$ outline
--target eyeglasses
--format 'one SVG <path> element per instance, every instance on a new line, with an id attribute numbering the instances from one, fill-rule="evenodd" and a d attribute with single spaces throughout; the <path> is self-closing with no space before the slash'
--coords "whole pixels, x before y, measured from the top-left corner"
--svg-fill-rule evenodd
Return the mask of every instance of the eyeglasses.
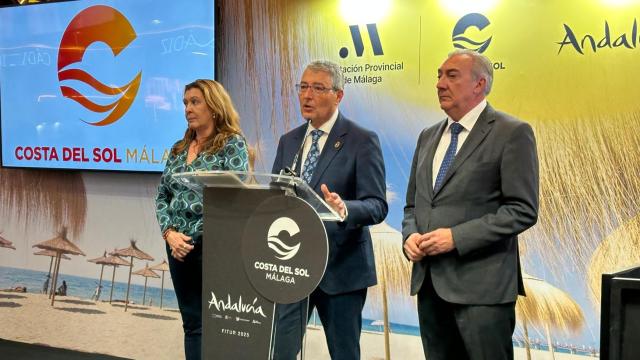
<path id="1" fill-rule="evenodd" d="M 304 83 L 300 84 L 295 84 L 296 89 L 300 94 L 305 92 L 310 89 L 313 95 L 314 94 L 322 94 L 326 93 L 330 91 L 334 91 L 334 89 L 325 87 L 322 85 L 316 85 L 318 84 L 311 85 Z"/>

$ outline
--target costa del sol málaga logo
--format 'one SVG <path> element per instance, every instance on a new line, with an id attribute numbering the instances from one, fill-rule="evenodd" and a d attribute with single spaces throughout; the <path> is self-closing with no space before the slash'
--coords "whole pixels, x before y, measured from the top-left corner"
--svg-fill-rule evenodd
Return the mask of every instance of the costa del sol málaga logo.
<path id="1" fill-rule="evenodd" d="M 62 37 L 58 57 L 58 78 L 61 83 L 60 89 L 64 97 L 74 100 L 88 110 L 97 113 L 107 113 L 106 117 L 99 121 L 86 123 L 96 126 L 103 126 L 111 124 L 120 119 L 128 110 L 136 97 L 141 81 L 141 71 L 130 81 L 125 85 L 117 87 L 112 87 L 101 82 L 89 73 L 81 69 L 70 66 L 81 63 L 86 50 L 90 45 L 96 42 L 102 42 L 108 45 L 112 51 L 114 56 L 118 56 L 138 36 L 131 24 L 125 16 L 117 10 L 111 7 L 102 5 L 96 5 L 84 9 L 73 18 L 67 27 Z M 71 87 L 61 84 L 68 80 L 74 80 L 82 82 L 108 97 L 116 97 L 115 101 L 105 105 L 96 103 L 90 100 L 83 94 Z"/>
<path id="2" fill-rule="evenodd" d="M 300 247 L 300 243 L 290 246 L 283 242 L 280 237 L 283 233 L 288 235 L 289 239 L 300 232 L 299 227 L 295 221 L 287 217 L 280 217 L 273 222 L 268 231 L 268 247 L 272 249 L 276 253 L 275 257 L 281 260 L 287 260 L 292 258 L 297 254 Z"/>
<path id="3" fill-rule="evenodd" d="M 459 19 L 452 32 L 452 40 L 455 48 L 474 50 L 482 54 L 487 49 L 491 42 L 492 38 L 491 36 L 485 40 L 471 39 L 464 33 L 471 27 L 475 27 L 481 31 L 490 25 L 490 21 L 483 15 L 478 13 L 470 13 Z"/>

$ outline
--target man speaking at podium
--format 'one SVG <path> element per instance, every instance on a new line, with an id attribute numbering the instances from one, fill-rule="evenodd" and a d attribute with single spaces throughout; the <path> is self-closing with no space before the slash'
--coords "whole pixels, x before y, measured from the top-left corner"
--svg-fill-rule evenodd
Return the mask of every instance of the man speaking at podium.
<path id="1" fill-rule="evenodd" d="M 344 78 L 339 65 L 326 61 L 315 61 L 308 65 L 303 73 L 300 83 L 296 84 L 302 116 L 308 122 L 280 137 L 272 173 L 287 169 L 298 175 L 323 198 L 342 218 L 342 222 L 325 222 L 329 245 L 329 257 L 326 271 L 318 287 L 310 294 L 308 310 L 305 300 L 292 304 L 278 304 L 276 311 L 277 324 L 275 332 L 274 359 L 295 359 L 300 349 L 303 334 L 310 314 L 316 308 L 323 325 L 331 359 L 360 359 L 359 341 L 362 321 L 361 313 L 366 299 L 367 287 L 377 284 L 373 248 L 368 226 L 382 222 L 387 214 L 385 170 L 381 149 L 377 135 L 372 131 L 365 129 L 343 116 L 338 110 L 338 106 L 344 95 Z"/>

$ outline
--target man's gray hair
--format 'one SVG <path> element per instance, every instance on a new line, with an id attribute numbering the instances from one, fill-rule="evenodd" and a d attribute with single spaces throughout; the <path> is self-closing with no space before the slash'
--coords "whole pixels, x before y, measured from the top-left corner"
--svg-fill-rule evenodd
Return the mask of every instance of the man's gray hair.
<path id="1" fill-rule="evenodd" d="M 493 66 L 490 60 L 485 56 L 473 50 L 465 49 L 457 49 L 449 53 L 448 58 L 449 59 L 455 56 L 462 55 L 466 55 L 470 56 L 473 60 L 472 69 L 472 75 L 476 81 L 480 78 L 484 78 L 486 82 L 484 94 L 486 96 L 490 93 L 493 81 Z"/>
<path id="2" fill-rule="evenodd" d="M 332 90 L 344 90 L 344 82 L 345 84 L 344 76 L 341 69 L 339 65 L 330 61 L 322 60 L 318 60 L 310 63 L 304 70 L 321 71 L 328 73 L 332 79 Z"/>

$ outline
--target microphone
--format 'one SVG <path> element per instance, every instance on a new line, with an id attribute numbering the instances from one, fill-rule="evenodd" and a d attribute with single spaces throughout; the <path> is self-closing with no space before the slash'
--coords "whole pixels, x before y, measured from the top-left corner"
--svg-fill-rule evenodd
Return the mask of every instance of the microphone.
<path id="1" fill-rule="evenodd" d="M 307 123 L 307 128 L 306 126 L 304 137 L 302 142 L 297 152 L 294 157 L 294 158 L 290 167 L 286 167 L 283 169 L 285 174 L 291 176 L 295 177 L 299 177 L 299 176 L 295 170 L 298 164 L 298 161 L 302 154 L 308 135 L 308 128 L 310 120 L 306 119 Z"/>

